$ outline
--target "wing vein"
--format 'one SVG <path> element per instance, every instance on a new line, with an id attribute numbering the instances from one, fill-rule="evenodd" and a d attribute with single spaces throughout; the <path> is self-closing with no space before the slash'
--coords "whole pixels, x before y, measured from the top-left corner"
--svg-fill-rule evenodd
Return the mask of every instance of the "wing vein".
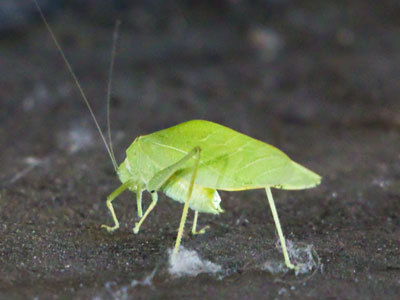
<path id="1" fill-rule="evenodd" d="M 144 151 L 139 142 L 139 147 L 141 148 L 141 152 L 146 155 L 151 162 L 158 168 L 162 169 L 162 167 L 153 159 Z"/>
<path id="2" fill-rule="evenodd" d="M 282 168 L 284 166 L 277 166 L 279 167 L 272 168 L 265 171 L 260 174 L 257 175 L 257 177 L 261 177 L 265 175 L 266 174 L 274 172 L 274 171 Z"/>
<path id="3" fill-rule="evenodd" d="M 169 149 L 174 150 L 181 153 L 187 154 L 189 153 L 185 151 L 177 148 L 175 147 L 174 147 L 164 144 L 149 140 L 150 141 L 146 141 L 156 145 Z"/>

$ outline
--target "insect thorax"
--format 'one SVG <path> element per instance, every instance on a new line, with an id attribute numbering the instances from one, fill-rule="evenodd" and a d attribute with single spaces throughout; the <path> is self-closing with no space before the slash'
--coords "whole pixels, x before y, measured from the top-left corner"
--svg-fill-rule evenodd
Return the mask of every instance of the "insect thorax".
<path id="1" fill-rule="evenodd" d="M 142 189 L 146 187 L 148 182 L 159 170 L 155 169 L 153 165 L 147 161 L 147 157 L 141 154 L 138 140 L 140 139 L 138 137 L 128 148 L 126 151 L 126 157 L 124 161 L 119 165 L 118 170 L 118 175 L 122 183 L 124 183 L 128 181 L 132 181 L 136 187 L 141 185 Z"/>
<path id="2" fill-rule="evenodd" d="M 139 144 L 139 139 L 136 139 L 126 151 L 127 155 L 125 159 L 120 165 L 118 169 L 118 174 L 122 184 L 128 181 L 132 181 L 133 185 L 129 189 L 136 192 L 138 185 L 142 189 L 146 189 L 148 183 L 154 175 L 161 170 L 154 164 L 149 156 L 144 154 Z M 220 207 L 220 196 L 216 190 L 208 188 L 195 184 L 193 190 L 189 206 L 192 209 L 200 212 L 207 213 L 218 214 L 223 211 Z M 189 182 L 185 179 L 180 177 L 178 171 L 159 189 L 169 197 L 178 202 L 184 203 L 186 199 L 189 187 Z"/>

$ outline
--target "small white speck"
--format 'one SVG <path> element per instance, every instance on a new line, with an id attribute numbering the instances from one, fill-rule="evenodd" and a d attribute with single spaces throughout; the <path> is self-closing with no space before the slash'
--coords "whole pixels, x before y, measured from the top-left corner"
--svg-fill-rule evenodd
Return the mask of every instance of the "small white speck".
<path id="1" fill-rule="evenodd" d="M 288 290 L 285 288 L 281 288 L 280 290 L 279 288 L 278 295 L 288 294 Z"/>
<path id="2" fill-rule="evenodd" d="M 389 186 L 390 186 L 391 182 L 390 180 L 380 179 L 374 179 L 372 183 L 372 184 L 381 188 L 384 189 Z"/>

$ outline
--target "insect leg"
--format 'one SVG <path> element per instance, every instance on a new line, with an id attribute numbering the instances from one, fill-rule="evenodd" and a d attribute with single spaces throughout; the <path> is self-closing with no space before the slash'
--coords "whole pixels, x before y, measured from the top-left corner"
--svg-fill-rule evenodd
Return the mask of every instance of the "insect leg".
<path id="1" fill-rule="evenodd" d="M 158 199 L 158 195 L 157 192 L 153 192 L 152 194 L 151 192 L 152 199 L 152 203 L 150 204 L 142 218 L 136 223 L 134 229 L 133 227 L 133 231 L 136 235 L 138 233 L 141 225 L 147 217 L 149 214 L 154 208 L 157 203 Z"/>
<path id="2" fill-rule="evenodd" d="M 157 191 L 169 180 L 174 173 L 183 167 L 186 162 L 187 161 L 191 158 L 198 154 L 200 152 L 200 148 L 199 147 L 195 147 L 195 148 L 183 157 L 182 159 L 160 171 L 153 176 L 147 185 L 147 190 L 151 192 L 156 191 Z"/>
<path id="3" fill-rule="evenodd" d="M 151 211 L 155 206 L 157 202 L 158 197 L 157 192 L 171 177 L 176 171 L 183 167 L 186 161 L 187 161 L 191 158 L 196 155 L 200 152 L 200 147 L 196 147 L 180 160 L 155 174 L 152 178 L 147 185 L 146 189 L 151 193 L 153 201 L 152 202 L 141 219 L 135 226 L 133 230 L 135 234 L 138 233 L 141 225 Z"/>
<path id="4" fill-rule="evenodd" d="M 127 181 L 111 193 L 107 198 L 106 204 L 113 218 L 114 224 L 114 226 L 101 225 L 101 228 L 105 228 L 108 232 L 112 232 L 117 229 L 119 228 L 119 223 L 114 210 L 112 203 L 113 200 L 133 184 L 132 183 L 131 181 Z"/>
<path id="5" fill-rule="evenodd" d="M 193 235 L 200 234 L 204 234 L 207 228 L 208 230 L 209 226 L 208 225 L 203 228 L 202 229 L 198 231 L 196 230 L 198 217 L 198 211 L 195 211 L 195 215 L 194 217 L 192 229 L 192 233 Z"/>
<path id="6" fill-rule="evenodd" d="M 195 162 L 189 188 L 186 200 L 184 206 L 180 223 L 179 229 L 176 240 L 174 249 L 173 254 L 177 254 L 178 252 L 183 233 L 185 223 L 188 212 L 189 205 L 189 201 L 193 190 L 194 183 L 197 173 L 199 163 L 200 159 L 200 154 L 201 150 L 199 147 L 195 147 L 192 151 L 195 151 L 196 157 L 197 155 Z"/>
<path id="7" fill-rule="evenodd" d="M 138 185 L 136 193 L 137 207 L 137 211 L 138 217 L 142 217 L 143 216 L 142 207 L 142 191 L 143 191 L 142 187 Z"/>
<path id="8" fill-rule="evenodd" d="M 286 266 L 290 269 L 296 269 L 296 266 L 291 263 L 290 260 L 287 249 L 285 240 L 281 227 L 278 215 L 272 195 L 270 187 L 266 187 L 268 188 L 265 188 L 267 196 L 271 210 L 273 217 L 280 241 L 283 254 Z"/>

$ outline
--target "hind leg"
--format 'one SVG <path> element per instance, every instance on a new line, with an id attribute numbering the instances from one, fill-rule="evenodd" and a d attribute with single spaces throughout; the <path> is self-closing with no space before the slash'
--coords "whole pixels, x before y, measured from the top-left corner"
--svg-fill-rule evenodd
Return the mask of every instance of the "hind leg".
<path id="1" fill-rule="evenodd" d="M 192 175 L 188 192 L 183 209 L 179 228 L 174 248 L 173 253 L 174 255 L 178 253 L 184 229 L 189 207 L 189 203 L 193 190 L 194 183 L 197 173 L 200 157 L 201 150 L 199 147 L 195 147 L 192 151 L 194 155 L 195 159 Z M 197 219 L 196 222 L 197 224 Z"/>
<path id="2" fill-rule="evenodd" d="M 296 266 L 290 262 L 290 260 L 289 255 L 287 250 L 285 238 L 282 231 L 278 215 L 272 195 L 271 191 L 269 187 L 265 188 L 267 196 L 271 210 L 273 217 L 280 241 L 283 254 L 286 266 L 290 269 L 298 270 L 300 266 Z"/>

